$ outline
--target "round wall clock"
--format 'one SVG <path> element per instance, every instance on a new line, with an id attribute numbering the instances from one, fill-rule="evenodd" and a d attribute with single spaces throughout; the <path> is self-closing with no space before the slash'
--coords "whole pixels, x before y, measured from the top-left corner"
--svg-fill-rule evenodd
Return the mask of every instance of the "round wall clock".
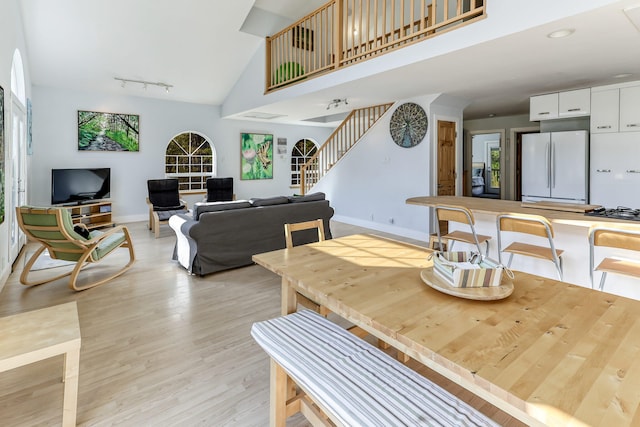
<path id="1" fill-rule="evenodd" d="M 426 134 L 428 126 L 428 121 L 427 116 L 424 110 L 420 105 L 413 103 L 406 103 L 399 106 L 392 115 L 390 122 L 390 134 L 395 143 L 401 147 L 409 148 L 418 145 L 424 138 Z"/>

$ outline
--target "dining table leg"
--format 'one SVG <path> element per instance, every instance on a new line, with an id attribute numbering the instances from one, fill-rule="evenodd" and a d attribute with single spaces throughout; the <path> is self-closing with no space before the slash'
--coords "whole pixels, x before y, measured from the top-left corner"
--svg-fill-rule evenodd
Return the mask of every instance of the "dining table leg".
<path id="1" fill-rule="evenodd" d="M 281 314 L 285 315 L 293 313 L 297 311 L 297 293 L 294 288 L 292 281 L 283 276 L 281 287 Z"/>

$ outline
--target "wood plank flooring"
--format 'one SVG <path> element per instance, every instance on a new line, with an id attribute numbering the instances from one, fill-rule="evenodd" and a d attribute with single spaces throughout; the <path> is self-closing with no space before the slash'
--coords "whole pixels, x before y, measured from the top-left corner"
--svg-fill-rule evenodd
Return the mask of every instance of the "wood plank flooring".
<path id="1" fill-rule="evenodd" d="M 26 257 L 20 258 L 0 295 L 0 317 L 72 301 L 77 301 L 82 338 L 78 406 L 78 426 L 268 426 L 268 384 L 269 364 L 266 355 L 251 338 L 249 333 L 252 323 L 279 315 L 280 278 L 256 265 L 202 277 L 190 276 L 171 258 L 175 237 L 168 227 L 162 227 L 160 238 L 155 240 L 144 222 L 128 224 L 134 243 L 137 261 L 130 271 L 105 285 L 79 293 L 69 290 L 66 279 L 33 288 L 23 287 L 18 281 Z M 3 426 L 37 426 L 60 425 L 62 417 L 61 359 L 54 358 L 0 374 L 0 418 Z M 517 421 L 414 362 L 413 366 L 504 425 L 517 426 Z M 116 267 L 126 261 L 126 249 L 120 254 L 112 255 L 85 273 L 98 275 L 110 265 Z M 331 223 L 334 236 L 371 231 L 338 223 Z M 287 424 L 291 427 L 307 426 L 303 418 L 295 417 Z M 67 266 L 36 273 L 51 274 Z M 25 252 L 32 253 L 36 247 L 31 243 Z"/>

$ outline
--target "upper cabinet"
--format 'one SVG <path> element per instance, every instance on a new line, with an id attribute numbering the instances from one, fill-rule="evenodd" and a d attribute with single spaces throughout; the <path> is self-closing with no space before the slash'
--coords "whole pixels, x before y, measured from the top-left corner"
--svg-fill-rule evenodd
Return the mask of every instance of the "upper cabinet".
<path id="1" fill-rule="evenodd" d="M 590 123 L 591 133 L 626 132 L 640 131 L 640 82 L 633 82 L 633 83 L 615 86 L 614 85 L 592 88 L 591 105 L 592 110 Z"/>
<path id="2" fill-rule="evenodd" d="M 588 116 L 591 111 L 591 97 L 590 88 L 575 90 L 530 97 L 530 120 L 535 121 L 584 116 Z"/>
<path id="3" fill-rule="evenodd" d="M 553 93 L 544 95 L 534 96 L 530 98 L 530 121 L 536 121 L 554 119 L 558 119 L 559 107 L 559 98 L 558 93 Z"/>
<path id="4" fill-rule="evenodd" d="M 640 86 L 633 87 L 620 88 L 620 132 L 633 131 L 640 131 Z"/>
<path id="5" fill-rule="evenodd" d="M 582 89 L 563 92 L 559 92 L 559 117 L 562 118 L 567 117 L 588 116 L 591 112 L 591 90 L 587 88 L 588 89 Z"/>

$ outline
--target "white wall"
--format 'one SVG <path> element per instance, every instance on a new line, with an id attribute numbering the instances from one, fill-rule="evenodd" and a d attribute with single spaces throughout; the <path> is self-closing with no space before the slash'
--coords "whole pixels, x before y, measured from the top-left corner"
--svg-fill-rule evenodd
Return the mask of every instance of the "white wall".
<path id="1" fill-rule="evenodd" d="M 10 135 L 11 129 L 9 124 L 11 116 L 11 70 L 14 52 L 19 49 L 22 56 L 25 75 L 26 95 L 31 98 L 31 86 L 29 74 L 29 66 L 20 13 L 17 0 L 0 0 L 0 85 L 4 90 L 4 150 L 5 180 L 4 184 L 5 204 L 5 220 L 0 226 L 0 290 L 10 272 L 10 261 L 8 256 L 10 215 L 10 203 L 9 198 L 13 191 L 13 187 L 10 179 L 12 172 L 9 162 L 10 156 Z"/>
<path id="2" fill-rule="evenodd" d="M 433 141 L 437 119 L 447 119 L 456 121 L 460 130 L 462 109 L 433 104 L 438 95 L 430 95 L 402 101 L 395 104 L 362 139 L 357 145 L 350 150 L 312 190 L 325 192 L 336 210 L 336 219 L 348 223 L 421 240 L 428 241 L 429 219 L 429 210 L 425 207 L 405 204 L 407 198 L 433 194 L 435 171 L 433 165 L 435 151 Z M 389 132 L 389 124 L 392 113 L 403 102 L 415 102 L 424 108 L 429 119 L 428 131 L 423 142 L 413 148 L 402 148 L 394 143 Z"/>
<path id="3" fill-rule="evenodd" d="M 147 195 L 146 180 L 164 177 L 164 155 L 167 143 L 176 135 L 185 131 L 196 131 L 208 137 L 214 144 L 218 161 L 218 176 L 232 176 L 234 180 L 234 190 L 238 199 L 286 194 L 293 194 L 294 190 L 289 188 L 290 178 L 289 155 L 279 156 L 274 146 L 274 180 L 241 181 L 239 177 L 240 159 L 240 132 L 272 133 L 275 141 L 279 138 L 287 138 L 288 154 L 299 139 L 309 138 L 323 144 L 332 129 L 304 126 L 273 125 L 263 122 L 254 122 L 220 119 L 220 107 L 127 96 L 116 96 L 92 92 L 74 91 L 35 86 L 33 100 L 33 157 L 30 172 L 30 192 L 29 203 L 36 205 L 50 205 L 50 175 L 53 168 L 111 167 L 111 198 L 116 222 L 142 221 L 147 219 L 147 206 L 145 202 Z M 140 152 L 94 152 L 78 151 L 77 146 L 77 110 L 140 114 Z M 187 202 L 201 200 L 202 196 L 192 196 Z"/>

